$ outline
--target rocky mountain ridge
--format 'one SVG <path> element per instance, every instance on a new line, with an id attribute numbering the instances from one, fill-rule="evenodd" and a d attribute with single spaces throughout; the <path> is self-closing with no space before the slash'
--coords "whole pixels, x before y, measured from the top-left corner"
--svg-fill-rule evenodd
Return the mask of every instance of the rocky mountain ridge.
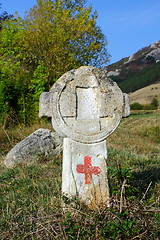
<path id="1" fill-rule="evenodd" d="M 126 64 L 137 60 L 137 58 L 144 57 L 141 60 L 142 63 L 146 63 L 150 62 L 151 59 L 149 58 L 153 58 L 152 61 L 156 61 L 156 62 L 160 61 L 160 41 L 158 41 L 154 43 L 149 46 L 144 48 L 140 50 L 134 54 L 133 54 L 129 57 L 128 61 L 123 64 Z"/>
<path id="2" fill-rule="evenodd" d="M 156 42 L 148 46 L 141 49 L 135 53 L 128 57 L 124 58 L 117 62 L 107 66 L 103 68 L 103 72 L 109 77 L 116 81 L 117 83 L 123 91 L 128 92 L 133 92 L 139 89 L 154 83 L 160 81 L 160 41 L 156 41 Z"/>

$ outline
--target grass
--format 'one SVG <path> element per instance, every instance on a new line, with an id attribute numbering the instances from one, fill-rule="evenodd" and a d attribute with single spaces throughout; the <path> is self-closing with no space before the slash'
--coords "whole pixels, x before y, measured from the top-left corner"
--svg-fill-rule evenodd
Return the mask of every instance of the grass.
<path id="1" fill-rule="evenodd" d="M 0 175 L 0 239 L 8 240 L 51 239 L 66 240 L 75 239 L 94 240 L 127 239 L 150 239 L 156 240 L 160 239 L 160 184 L 159 149 L 160 151 L 157 128 L 159 130 L 159 116 L 157 112 L 150 114 L 143 114 L 149 117 L 132 115 L 128 118 L 123 120 L 118 128 L 108 139 L 108 168 L 111 202 L 111 207 L 102 211 L 91 211 L 84 206 L 75 199 L 75 205 L 71 208 L 69 212 L 64 212 L 61 205 L 61 176 L 62 156 L 52 157 L 46 158 L 42 156 L 37 161 L 11 169 L 6 169 L 3 163 L 3 157 L 12 146 L 39 127 L 50 128 L 49 124 L 43 123 L 26 128 L 23 125 L 13 129 L 5 129 L 1 128 L 0 133 L 1 152 Z M 124 186 L 124 190 L 122 193 L 122 186 Z"/>
<path id="2" fill-rule="evenodd" d="M 160 150 L 158 139 L 159 139 L 159 132 L 155 131 L 158 130 L 160 126 L 159 122 L 160 118 L 160 114 L 158 111 L 150 112 L 148 115 L 148 111 L 144 112 L 138 111 L 140 112 L 134 111 L 134 114 L 132 115 L 128 118 L 122 120 L 119 128 L 108 138 L 109 146 L 118 149 L 140 156 L 144 157 L 146 159 L 157 158 L 158 161 L 160 158 L 159 152 Z M 148 134 L 146 134 L 146 129 L 155 129 L 152 131 L 148 132 Z"/>

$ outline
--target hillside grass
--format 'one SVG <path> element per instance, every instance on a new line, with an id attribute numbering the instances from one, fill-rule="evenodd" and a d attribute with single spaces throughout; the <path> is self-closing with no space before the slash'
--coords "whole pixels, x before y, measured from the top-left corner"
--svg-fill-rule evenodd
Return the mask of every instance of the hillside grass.
<path id="1" fill-rule="evenodd" d="M 7 152 L 18 142 L 40 127 L 51 128 L 49 123 L 43 123 L 29 127 L 19 126 L 15 128 L 5 129 L 2 127 L 0 131 L 0 197 L 0 239 L 8 240 L 49 239 L 67 240 L 74 239 L 103 240 L 116 239 L 121 240 L 130 239 L 149 239 L 158 240 L 160 237 L 160 146 L 160 128 L 159 124 L 160 116 L 159 111 L 145 112 L 134 111 L 130 117 L 122 120 L 120 125 L 116 131 L 108 138 L 108 173 L 110 189 L 111 206 L 109 209 L 92 211 L 88 209 L 76 200 L 74 205 L 69 205 L 69 211 L 63 212 L 61 197 L 61 178 L 62 154 L 56 157 L 51 156 L 47 158 L 41 156 L 36 162 L 32 162 L 27 165 L 20 165 L 12 169 L 6 169 L 3 163 L 3 159 Z"/>
<path id="2" fill-rule="evenodd" d="M 150 104 L 151 104 L 152 100 L 156 98 L 158 101 L 160 105 L 160 82 L 158 83 L 152 84 L 136 91 L 130 94 L 130 103 L 133 104 L 135 102 L 137 102 L 143 105 Z"/>

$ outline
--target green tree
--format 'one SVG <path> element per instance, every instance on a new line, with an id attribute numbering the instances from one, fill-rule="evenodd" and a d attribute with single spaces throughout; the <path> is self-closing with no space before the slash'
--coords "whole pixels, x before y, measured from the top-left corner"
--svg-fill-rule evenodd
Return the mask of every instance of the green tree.
<path id="1" fill-rule="evenodd" d="M 23 20 L 20 17 L 16 16 L 13 18 L 3 21 L 2 26 L 0 33 L 0 56 L 1 54 L 0 63 L 0 117 L 2 121 L 7 116 L 7 120 L 10 120 L 10 116 L 14 117 L 19 120 L 25 122 L 28 117 L 30 110 L 28 103 L 32 97 L 31 96 L 31 92 L 28 87 L 31 76 L 28 66 L 28 61 L 26 58 L 27 53 L 23 50 L 22 46 L 23 44 L 24 24 Z"/>
<path id="2" fill-rule="evenodd" d="M 13 15 L 9 14 L 5 11 L 1 14 L 0 15 L 0 30 L 2 27 L 2 23 L 7 20 L 10 19 L 14 18 L 13 17 Z"/>
<path id="3" fill-rule="evenodd" d="M 107 62 L 109 56 L 106 48 L 107 42 L 105 37 L 96 23 L 97 17 L 97 12 L 92 13 L 92 8 L 85 6 L 85 0 L 57 0 L 53 1 L 49 0 L 37 0 L 37 4 L 28 12 L 25 18 L 25 43 L 32 59 L 37 65 L 42 64 L 46 67 L 48 73 L 47 80 L 50 87 L 55 80 L 67 71 L 82 65 L 92 65 L 98 67 Z"/>
<path id="4" fill-rule="evenodd" d="M 152 100 L 151 105 L 155 108 L 153 109 L 158 109 L 159 105 L 159 103 L 158 99 L 154 97 Z"/>
<path id="5" fill-rule="evenodd" d="M 1 57 L 0 62 L 0 117 L 2 120 L 4 116 L 15 116 L 18 120 L 25 123 L 34 119 L 38 118 L 38 103 L 40 94 L 44 91 L 48 91 L 51 86 L 61 75 L 67 71 L 82 65 L 92 65 L 98 67 L 107 62 L 109 56 L 106 48 L 107 42 L 105 37 L 96 23 L 97 17 L 96 12 L 92 13 L 92 7 L 85 7 L 85 0 L 37 0 L 37 4 L 27 13 L 24 20 L 17 15 L 11 17 L 7 17 L 1 22 L 0 41 L 0 53 Z"/>

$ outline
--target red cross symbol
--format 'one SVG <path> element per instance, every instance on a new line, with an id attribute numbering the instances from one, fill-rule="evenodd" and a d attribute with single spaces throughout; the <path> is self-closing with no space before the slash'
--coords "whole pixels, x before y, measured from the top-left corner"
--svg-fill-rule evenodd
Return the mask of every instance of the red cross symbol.
<path id="1" fill-rule="evenodd" d="M 84 159 L 84 165 L 82 164 L 78 164 L 76 167 L 76 171 L 79 173 L 84 173 L 85 184 L 91 184 L 92 180 L 91 182 L 92 178 L 92 174 L 97 175 L 99 175 L 101 171 L 99 167 L 95 166 L 92 166 L 91 161 L 92 157 L 91 159 L 91 156 L 85 156 Z"/>

